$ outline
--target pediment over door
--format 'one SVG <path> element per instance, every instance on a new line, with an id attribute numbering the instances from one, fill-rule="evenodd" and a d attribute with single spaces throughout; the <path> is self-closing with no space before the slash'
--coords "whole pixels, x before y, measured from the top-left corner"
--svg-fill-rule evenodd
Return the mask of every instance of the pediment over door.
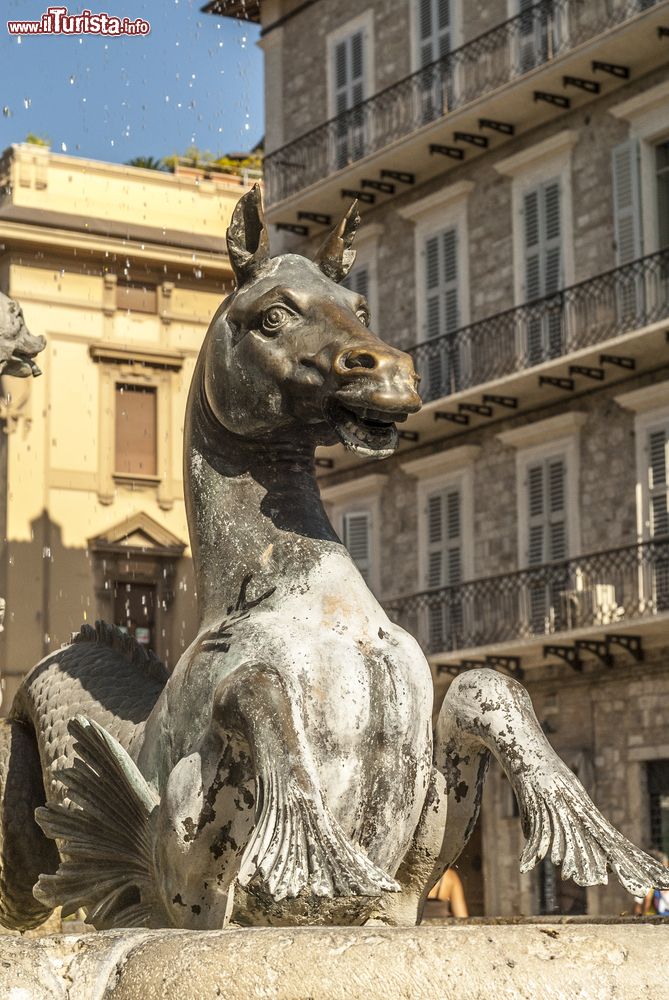
<path id="1" fill-rule="evenodd" d="M 143 553 L 157 557 L 178 558 L 182 555 L 186 547 L 184 542 L 144 512 L 138 512 L 113 527 L 89 540 L 89 546 L 92 552 L 112 552 L 121 553 L 132 550 L 134 554 Z"/>

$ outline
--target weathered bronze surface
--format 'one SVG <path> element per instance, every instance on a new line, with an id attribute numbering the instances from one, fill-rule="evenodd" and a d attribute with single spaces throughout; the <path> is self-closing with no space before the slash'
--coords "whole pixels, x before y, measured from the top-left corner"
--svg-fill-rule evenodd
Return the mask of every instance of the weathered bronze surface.
<path id="1" fill-rule="evenodd" d="M 668 874 L 611 827 L 546 741 L 522 686 L 490 670 L 473 670 L 453 682 L 440 715 L 434 749 L 430 722 L 433 694 L 429 665 L 414 639 L 387 619 L 329 523 L 314 478 L 314 448 L 337 441 L 368 458 L 389 455 L 398 443 L 395 423 L 420 407 L 413 364 L 405 354 L 383 344 L 370 330 L 366 301 L 339 283 L 353 263 L 352 240 L 359 220 L 354 206 L 312 262 L 290 253 L 272 259 L 257 188 L 238 203 L 227 238 L 238 286 L 213 319 L 196 366 L 186 415 L 185 484 L 200 615 L 198 634 L 169 677 L 160 663 L 112 626 L 84 627 L 72 644 L 44 659 L 28 676 L 3 727 L 0 778 L 2 784 L 0 918 L 7 926 L 26 927 L 60 903 L 66 913 L 83 905 L 96 928 L 135 925 L 213 928 L 236 924 L 416 923 L 428 889 L 461 852 L 474 827 L 490 751 L 500 759 L 518 797 L 527 844 L 520 866 L 526 871 L 547 854 L 582 885 L 603 882 L 610 867 L 631 892 L 669 883 Z M 20 843 L 33 861 L 28 868 L 7 864 Z M 18 774 L 24 806 L 17 823 Z M 41 800 L 36 823 L 26 815 Z"/>
<path id="2" fill-rule="evenodd" d="M 41 375 L 41 371 L 33 359 L 46 345 L 45 337 L 32 335 L 28 330 L 19 303 L 0 292 L 0 374 L 22 377 Z"/>

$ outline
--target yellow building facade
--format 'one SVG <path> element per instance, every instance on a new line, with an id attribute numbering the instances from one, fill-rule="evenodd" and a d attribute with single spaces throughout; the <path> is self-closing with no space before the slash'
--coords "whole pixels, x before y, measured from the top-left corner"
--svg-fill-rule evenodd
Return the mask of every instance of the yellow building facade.
<path id="1" fill-rule="evenodd" d="M 82 623 L 104 618 L 121 626 L 172 666 L 195 632 L 195 600 L 183 496 L 182 451 L 184 409 L 195 360 L 212 315 L 233 283 L 225 245 L 225 232 L 234 206 L 245 189 L 238 177 L 193 172 L 172 174 L 64 156 L 35 145 L 12 145 L 0 158 L 0 290 L 21 302 L 29 330 L 47 337 L 47 348 L 38 358 L 43 374 L 39 379 L 3 379 L 0 407 L 0 594 L 6 598 L 5 628 L 0 637 L 2 712 L 6 712 L 23 675 L 41 658 L 67 641 Z"/>

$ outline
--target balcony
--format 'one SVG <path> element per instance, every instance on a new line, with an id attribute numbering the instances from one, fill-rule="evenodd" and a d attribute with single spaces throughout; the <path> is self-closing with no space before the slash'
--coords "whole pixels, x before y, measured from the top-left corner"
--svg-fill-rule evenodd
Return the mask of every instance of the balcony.
<path id="1" fill-rule="evenodd" d="M 271 222 L 300 222 L 297 209 L 320 213 L 338 212 L 348 189 L 365 190 L 365 206 L 393 194 L 397 186 L 384 171 L 404 172 L 420 182 L 484 151 L 493 143 L 499 143 L 593 97 L 593 93 L 618 86 L 630 76 L 645 73 L 666 59 L 666 38 L 660 34 L 669 4 L 664 0 L 544 0 L 498 26 L 266 156 L 264 165 Z M 446 146 L 451 153 L 437 154 L 434 145 Z"/>
<path id="2" fill-rule="evenodd" d="M 384 603 L 389 616 L 415 635 L 432 661 L 443 666 L 493 654 L 520 657 L 524 667 L 544 658 L 544 645 L 600 640 L 606 635 L 624 636 L 633 633 L 665 643 L 669 618 L 669 536 L 654 540 L 504 574 L 402 597 Z"/>
<path id="3" fill-rule="evenodd" d="M 669 317 L 669 248 L 582 282 L 547 297 L 535 300 L 448 334 L 422 342 L 410 349 L 416 368 L 422 374 L 421 395 L 426 403 L 504 378 L 647 327 Z"/>

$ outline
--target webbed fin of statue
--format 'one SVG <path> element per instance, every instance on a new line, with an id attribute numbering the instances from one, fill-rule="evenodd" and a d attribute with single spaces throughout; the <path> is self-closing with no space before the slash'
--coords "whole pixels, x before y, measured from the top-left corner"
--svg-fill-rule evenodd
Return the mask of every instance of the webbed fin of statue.
<path id="1" fill-rule="evenodd" d="M 73 766 L 58 772 L 58 778 L 65 787 L 70 804 L 52 804 L 36 809 L 35 818 L 46 835 L 59 841 L 62 861 L 54 875 L 41 875 L 33 891 L 37 899 L 52 907 L 61 905 L 64 917 L 83 907 L 87 910 L 87 921 L 99 929 L 136 926 L 157 926 L 151 916 L 160 908 L 153 859 L 154 826 L 159 800 L 123 747 L 101 726 L 81 715 L 70 721 L 68 728 L 74 739 L 75 758 Z"/>
<path id="2" fill-rule="evenodd" d="M 376 896 L 401 890 L 398 883 L 374 863 L 361 848 L 351 842 L 328 809 L 319 792 L 308 794 L 283 767 L 270 765 L 266 767 L 257 785 L 258 819 L 254 832 L 241 860 L 238 883 L 255 895 L 267 895 L 274 901 L 296 897 L 304 889 L 318 897 Z"/>

